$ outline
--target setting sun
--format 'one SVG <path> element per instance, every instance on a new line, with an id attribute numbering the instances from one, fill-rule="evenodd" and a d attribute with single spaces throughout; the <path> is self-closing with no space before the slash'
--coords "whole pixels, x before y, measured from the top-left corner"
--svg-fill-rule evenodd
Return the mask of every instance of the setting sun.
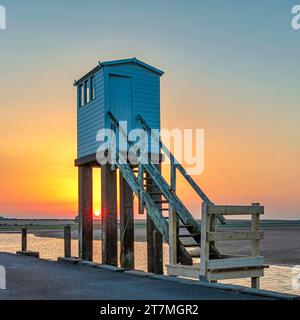
<path id="1" fill-rule="evenodd" d="M 101 214 L 100 210 L 95 210 L 94 214 L 96 218 L 97 217 L 100 217 L 101 215 Z"/>

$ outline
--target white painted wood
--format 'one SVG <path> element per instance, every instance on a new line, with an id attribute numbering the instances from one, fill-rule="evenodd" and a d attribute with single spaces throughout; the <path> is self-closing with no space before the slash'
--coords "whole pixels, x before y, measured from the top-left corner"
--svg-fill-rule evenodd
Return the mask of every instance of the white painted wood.
<path id="1" fill-rule="evenodd" d="M 253 277 L 260 277 L 264 275 L 264 268 L 255 268 L 253 269 L 249 269 L 247 270 L 243 269 L 231 271 L 221 272 L 208 272 L 206 276 L 207 281 L 227 280 L 230 279 L 248 278 Z M 199 268 L 193 266 L 171 265 L 167 265 L 167 275 L 182 277 L 194 279 L 199 279 Z"/>
<path id="2" fill-rule="evenodd" d="M 167 273 L 168 275 L 177 276 L 195 279 L 199 280 L 199 267 L 192 266 L 188 266 L 180 265 L 176 264 L 178 265 L 167 265 Z"/>
<path id="3" fill-rule="evenodd" d="M 264 263 L 264 258 L 260 256 L 258 257 L 249 257 L 243 258 L 223 259 L 219 259 L 209 260 L 207 263 L 207 269 L 211 270 L 218 269 L 227 269 L 241 267 L 258 267 L 263 265 Z"/>
<path id="4" fill-rule="evenodd" d="M 208 205 L 207 212 L 208 214 L 213 215 L 219 215 L 217 214 L 226 215 L 248 215 L 257 214 L 261 215 L 264 214 L 264 207 L 262 206 L 251 206 L 221 205 Z"/>
<path id="5" fill-rule="evenodd" d="M 260 215 L 258 214 L 254 214 L 252 215 L 251 224 L 251 228 L 252 232 L 258 232 L 260 228 Z M 258 240 L 253 239 L 253 240 L 251 243 L 251 251 L 253 256 L 258 256 L 260 253 L 260 241 Z M 251 280 L 251 287 L 257 289 L 259 289 L 260 284 L 260 280 L 259 277 L 252 277 Z M 254 207 L 258 207 L 258 205 L 256 204 L 251 205 Z"/>
<path id="6" fill-rule="evenodd" d="M 231 241 L 242 240 L 258 240 L 263 239 L 264 235 L 264 233 L 263 232 L 241 231 L 226 231 L 222 232 L 218 231 L 220 232 L 208 232 L 208 237 L 209 241 L 228 241 L 233 240 Z"/>
<path id="7" fill-rule="evenodd" d="M 223 280 L 230 279 L 245 278 L 256 277 L 260 277 L 264 275 L 264 271 L 263 268 L 258 268 L 254 269 L 244 270 L 240 270 L 221 272 L 208 272 L 207 276 L 207 280 L 210 281 Z"/>
<path id="8" fill-rule="evenodd" d="M 177 263 L 177 223 L 176 210 L 172 207 L 170 205 L 169 214 L 169 263 L 173 265 Z"/>
<path id="9" fill-rule="evenodd" d="M 200 277 L 202 277 L 206 280 L 207 268 L 207 263 L 209 259 L 209 241 L 207 237 L 207 232 L 209 229 L 209 218 L 210 218 L 207 214 L 207 209 L 208 205 L 205 203 L 202 204 L 201 226 L 201 237 L 200 262 Z"/>
<path id="10" fill-rule="evenodd" d="M 169 205 L 169 262 L 172 266 L 173 265 L 177 264 L 177 236 L 178 238 L 177 231 L 177 217 L 175 208 L 171 205 Z M 176 168 L 174 164 L 175 163 L 171 163 L 170 172 L 171 181 L 170 185 L 173 192 L 176 193 Z"/>

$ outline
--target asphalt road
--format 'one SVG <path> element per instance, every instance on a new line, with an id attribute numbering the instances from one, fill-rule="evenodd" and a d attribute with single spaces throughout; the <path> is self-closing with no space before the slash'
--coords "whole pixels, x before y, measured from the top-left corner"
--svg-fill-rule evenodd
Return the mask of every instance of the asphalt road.
<path id="1" fill-rule="evenodd" d="M 0 290 L 0 300 L 34 300 L 38 299 L 47 300 L 75 300 L 79 299 L 84 300 L 120 300 L 146 300 L 150 299 L 155 300 L 176 300 L 180 299 L 189 300 L 255 300 L 264 298 L 250 295 L 186 284 L 154 279 L 135 276 L 122 273 L 59 262 L 52 262 L 44 260 L 38 260 L 33 258 L 4 253 L 0 253 L 0 264 L 6 268 L 7 284 L 7 290 Z"/>

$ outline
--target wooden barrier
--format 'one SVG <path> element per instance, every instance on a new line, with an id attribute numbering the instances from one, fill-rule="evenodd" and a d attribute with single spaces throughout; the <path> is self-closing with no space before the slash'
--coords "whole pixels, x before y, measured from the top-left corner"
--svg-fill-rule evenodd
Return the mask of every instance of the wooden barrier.
<path id="1" fill-rule="evenodd" d="M 260 217 L 264 212 L 264 207 L 256 203 L 251 206 L 221 206 L 209 205 L 203 202 L 202 210 L 201 233 L 201 249 L 200 272 L 200 280 L 205 281 L 215 281 L 223 279 L 241 278 L 250 277 L 252 288 L 259 289 L 259 279 L 264 273 L 264 260 L 260 253 L 260 240 L 263 239 L 263 233 L 259 231 L 260 225 Z M 251 257 L 243 256 L 223 255 L 221 259 L 211 259 L 210 254 L 210 243 L 214 241 L 239 241 L 243 240 L 251 240 Z M 221 214 L 226 216 L 231 215 L 251 215 L 251 231 L 218 231 L 216 227 L 216 216 Z"/>

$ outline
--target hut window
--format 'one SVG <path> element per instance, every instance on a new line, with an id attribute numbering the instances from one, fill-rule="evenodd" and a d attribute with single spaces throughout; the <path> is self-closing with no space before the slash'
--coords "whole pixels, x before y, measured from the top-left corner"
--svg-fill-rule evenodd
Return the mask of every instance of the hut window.
<path id="1" fill-rule="evenodd" d="M 90 79 L 90 99 L 93 100 L 95 99 L 95 78 L 93 75 Z"/>
<path id="2" fill-rule="evenodd" d="M 78 95 L 78 103 L 80 107 L 84 105 L 84 88 L 82 84 L 79 86 Z"/>
<path id="3" fill-rule="evenodd" d="M 88 80 L 84 82 L 84 104 L 86 104 L 90 102 L 90 93 L 89 86 L 89 82 Z"/>
<path id="4" fill-rule="evenodd" d="M 78 90 L 78 105 L 81 107 L 87 104 L 95 99 L 95 78 L 93 75 L 92 77 L 87 80 L 86 80 L 81 84 L 79 85 Z"/>

